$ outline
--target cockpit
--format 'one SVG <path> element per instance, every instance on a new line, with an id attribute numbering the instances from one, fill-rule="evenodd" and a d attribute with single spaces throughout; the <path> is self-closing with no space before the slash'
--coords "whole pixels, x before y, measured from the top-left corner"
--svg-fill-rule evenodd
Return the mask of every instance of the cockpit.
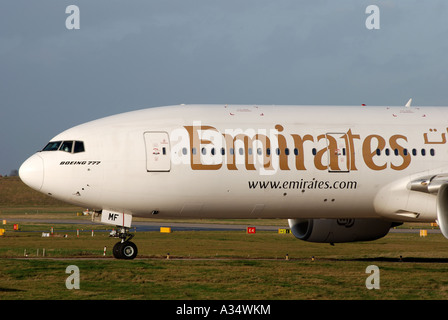
<path id="1" fill-rule="evenodd" d="M 52 141 L 54 142 L 50 142 L 40 151 L 62 151 L 70 153 L 80 153 L 85 151 L 84 145 L 84 141 Z"/>

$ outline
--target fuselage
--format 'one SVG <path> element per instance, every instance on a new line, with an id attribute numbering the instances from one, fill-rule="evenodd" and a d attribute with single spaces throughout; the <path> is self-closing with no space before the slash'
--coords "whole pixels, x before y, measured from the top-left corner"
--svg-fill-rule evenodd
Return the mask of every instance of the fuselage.
<path id="1" fill-rule="evenodd" d="M 123 212 L 135 216 L 165 218 L 382 218 L 394 221 L 434 221 L 437 215 L 435 195 L 412 191 L 409 186 L 411 182 L 421 177 L 447 172 L 448 166 L 447 126 L 448 107 L 378 107 L 218 105 L 180 105 L 146 109 L 117 115 L 86 123 L 62 132 L 51 140 L 52 145 L 34 155 L 23 164 L 19 172 L 24 182 L 41 192 L 64 201 L 91 209 Z"/>

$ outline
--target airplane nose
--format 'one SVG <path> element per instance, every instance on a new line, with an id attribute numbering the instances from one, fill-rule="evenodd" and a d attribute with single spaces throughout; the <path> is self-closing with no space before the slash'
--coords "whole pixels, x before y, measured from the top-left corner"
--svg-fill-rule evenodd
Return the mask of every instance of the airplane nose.
<path id="1" fill-rule="evenodd" d="M 19 170 L 19 175 L 22 181 L 30 187 L 38 191 L 42 188 L 44 177 L 44 163 L 42 158 L 37 154 L 35 154 L 25 161 L 21 166 Z"/>

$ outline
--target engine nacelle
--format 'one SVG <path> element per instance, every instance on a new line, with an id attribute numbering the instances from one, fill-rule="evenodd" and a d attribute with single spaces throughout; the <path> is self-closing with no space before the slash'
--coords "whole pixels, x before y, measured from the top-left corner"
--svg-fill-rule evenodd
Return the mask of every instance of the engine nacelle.
<path id="1" fill-rule="evenodd" d="M 448 238 L 448 184 L 443 184 L 438 191 L 437 198 L 437 223 L 439 226 L 442 233 L 445 237 L 446 238 Z"/>
<path id="2" fill-rule="evenodd" d="M 289 225 L 292 232 L 295 237 L 301 240 L 312 242 L 327 243 L 339 243 L 344 242 L 367 241 L 375 240 L 384 237 L 389 231 L 391 227 L 397 225 L 391 222 L 378 219 L 288 219 Z"/>

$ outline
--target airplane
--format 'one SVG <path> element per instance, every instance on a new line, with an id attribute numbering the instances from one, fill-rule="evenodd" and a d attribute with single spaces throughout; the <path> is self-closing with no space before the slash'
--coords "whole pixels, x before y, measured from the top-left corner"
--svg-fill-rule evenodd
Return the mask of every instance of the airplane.
<path id="1" fill-rule="evenodd" d="M 90 209 L 93 221 L 118 226 L 116 236 L 119 240 L 114 247 L 113 254 L 116 259 L 134 259 L 139 251 L 130 232 L 133 217 L 169 218 L 258 219 L 287 219 L 291 232 L 300 240 L 332 244 L 346 242 L 375 240 L 387 235 L 391 228 L 406 222 L 437 222 L 443 235 L 448 239 L 448 196 L 447 129 L 448 107 L 410 107 L 410 101 L 404 106 L 374 106 L 214 105 L 177 105 L 144 109 L 107 117 L 76 126 L 57 135 L 40 151 L 31 156 L 20 167 L 19 174 L 24 183 L 48 196 Z"/>

